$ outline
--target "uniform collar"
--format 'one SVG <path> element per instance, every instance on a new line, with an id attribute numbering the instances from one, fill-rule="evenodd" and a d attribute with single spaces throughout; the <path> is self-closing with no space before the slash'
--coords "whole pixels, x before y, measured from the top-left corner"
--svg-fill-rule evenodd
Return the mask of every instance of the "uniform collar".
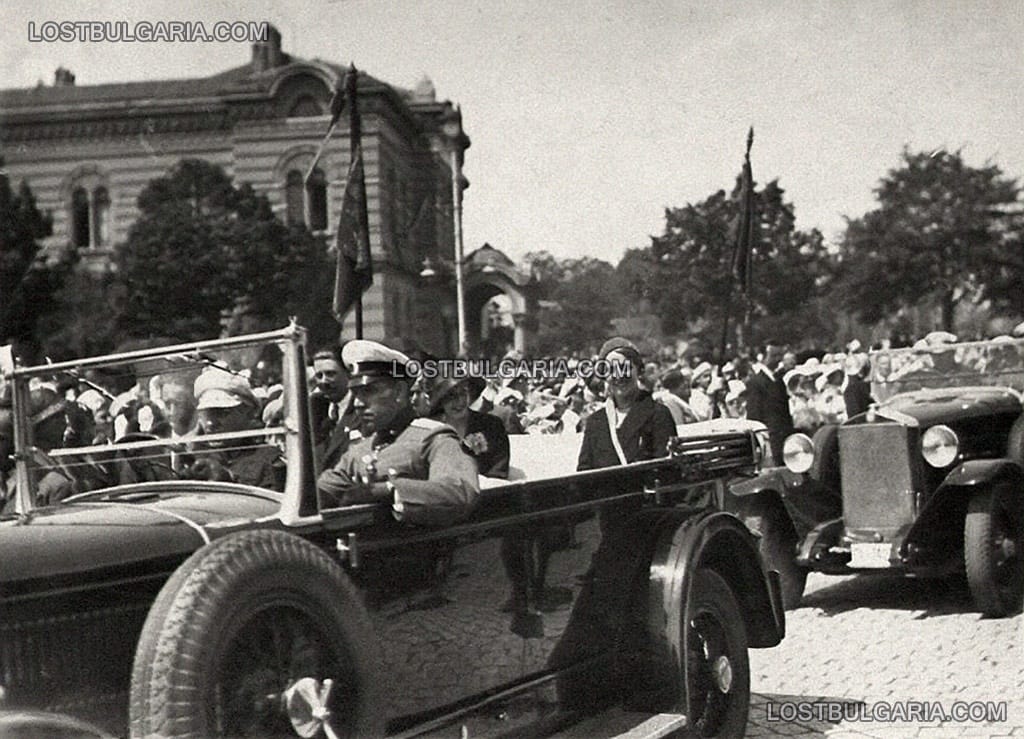
<path id="1" fill-rule="evenodd" d="M 415 418 L 415 413 L 411 406 L 400 409 L 390 424 L 386 427 L 376 431 L 373 437 L 373 446 L 376 447 L 386 445 L 392 443 L 398 435 L 408 427 Z"/>

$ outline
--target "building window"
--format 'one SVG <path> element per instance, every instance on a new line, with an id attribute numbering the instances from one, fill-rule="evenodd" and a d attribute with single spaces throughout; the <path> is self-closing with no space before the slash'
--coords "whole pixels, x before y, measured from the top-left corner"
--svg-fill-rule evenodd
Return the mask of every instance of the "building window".
<path id="1" fill-rule="evenodd" d="M 84 187 L 76 187 L 73 192 L 71 206 L 72 242 L 75 247 L 89 248 L 90 244 L 90 211 L 88 193 Z"/>
<path id="2" fill-rule="evenodd" d="M 297 170 L 291 170 L 287 173 L 285 190 L 286 220 L 288 226 L 305 224 L 305 212 L 303 174 Z"/>
<path id="3" fill-rule="evenodd" d="M 311 231 L 327 231 L 327 184 L 324 172 L 319 168 L 315 168 L 309 182 L 305 184 L 303 172 L 294 169 L 287 172 L 285 184 L 285 216 L 287 225 L 297 225 L 306 224 Z"/>
<path id="4" fill-rule="evenodd" d="M 98 187 L 93 191 L 92 224 L 92 244 L 97 248 L 109 245 L 109 219 L 110 201 L 108 192 L 105 187 Z"/>
<path id="5" fill-rule="evenodd" d="M 73 246 L 80 248 L 100 248 L 110 245 L 109 224 L 110 199 L 107 187 L 97 186 L 90 189 L 80 184 L 72 190 L 70 208 L 70 235 Z"/>
<path id="6" fill-rule="evenodd" d="M 308 204 L 309 220 L 309 226 L 312 231 L 322 231 L 327 230 L 327 188 L 326 177 L 321 169 L 315 168 L 306 186 L 306 196 Z"/>
<path id="7" fill-rule="evenodd" d="M 304 117 L 321 116 L 323 112 L 320 105 L 314 97 L 310 95 L 300 95 L 289 110 L 288 117 Z"/>

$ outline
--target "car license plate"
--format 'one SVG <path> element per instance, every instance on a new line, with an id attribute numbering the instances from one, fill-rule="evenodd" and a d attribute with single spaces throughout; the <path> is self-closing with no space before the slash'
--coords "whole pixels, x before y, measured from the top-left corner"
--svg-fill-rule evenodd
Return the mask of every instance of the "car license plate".
<path id="1" fill-rule="evenodd" d="M 891 566 L 890 559 L 891 543 L 851 543 L 851 559 L 848 567 L 855 568 L 887 568 Z"/>

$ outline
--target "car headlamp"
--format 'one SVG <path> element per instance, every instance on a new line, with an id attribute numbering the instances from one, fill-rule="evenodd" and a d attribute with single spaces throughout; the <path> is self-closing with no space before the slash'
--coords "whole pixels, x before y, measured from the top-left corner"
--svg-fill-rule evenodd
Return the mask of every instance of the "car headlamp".
<path id="1" fill-rule="evenodd" d="M 786 467 L 792 472 L 800 474 L 807 472 L 812 466 L 814 459 L 814 445 L 811 439 L 805 434 L 797 433 L 786 438 L 783 447 L 783 461 Z"/>
<path id="2" fill-rule="evenodd" d="M 959 440 L 955 432 L 946 425 L 937 425 L 926 430 L 922 437 L 921 444 L 922 454 L 926 462 L 933 467 L 940 468 L 946 467 L 953 463 L 959 452 Z"/>

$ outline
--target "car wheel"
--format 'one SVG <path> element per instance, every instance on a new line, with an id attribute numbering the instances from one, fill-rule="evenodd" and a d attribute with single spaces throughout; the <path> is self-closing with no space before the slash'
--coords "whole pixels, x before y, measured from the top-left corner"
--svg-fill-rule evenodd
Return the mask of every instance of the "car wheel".
<path id="1" fill-rule="evenodd" d="M 339 565 L 317 547 L 288 533 L 262 530 L 231 535 L 204 547 L 183 563 L 161 591 L 145 622 L 134 661 L 130 700 L 130 736 L 194 737 L 203 739 L 228 736 L 290 737 L 300 736 L 355 737 L 383 735 L 379 647 L 356 590 Z"/>
<path id="2" fill-rule="evenodd" d="M 799 607 L 805 587 L 808 570 L 796 563 L 798 538 L 793 528 L 778 510 L 769 510 L 760 515 L 749 516 L 744 520 L 749 530 L 760 535 L 758 549 L 766 567 L 779 573 L 783 605 L 787 611 Z"/>
<path id="3" fill-rule="evenodd" d="M 684 736 L 707 737 L 742 737 L 745 733 L 750 701 L 750 680 L 745 627 L 738 603 L 730 587 L 720 575 L 709 569 L 700 569 L 695 572 L 689 599 L 686 605 L 686 620 L 683 627 L 686 661 L 685 669 L 688 728 Z"/>
<path id="4" fill-rule="evenodd" d="M 1004 617 L 1020 609 L 1024 592 L 1024 517 L 1021 512 L 1021 496 L 1015 487 L 1005 482 L 977 492 L 970 498 L 965 524 L 965 563 L 968 582 L 974 602 L 984 615 L 992 617 Z"/>
<path id="5" fill-rule="evenodd" d="M 1007 437 L 1007 457 L 1023 468 L 1024 468 L 1024 414 L 1014 422 Z"/>

